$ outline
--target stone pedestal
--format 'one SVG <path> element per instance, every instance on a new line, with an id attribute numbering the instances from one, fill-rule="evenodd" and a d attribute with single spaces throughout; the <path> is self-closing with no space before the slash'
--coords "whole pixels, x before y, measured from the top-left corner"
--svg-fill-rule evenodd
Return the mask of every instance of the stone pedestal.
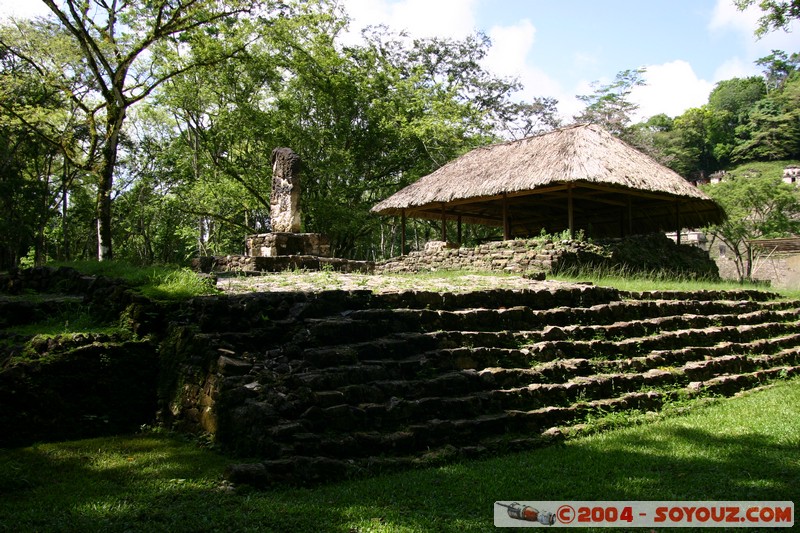
<path id="1" fill-rule="evenodd" d="M 246 255 L 253 257 L 271 257 L 296 255 L 326 257 L 331 256 L 329 239 L 325 235 L 314 233 L 298 233 L 274 232 L 262 234 L 249 235 L 246 239 Z"/>

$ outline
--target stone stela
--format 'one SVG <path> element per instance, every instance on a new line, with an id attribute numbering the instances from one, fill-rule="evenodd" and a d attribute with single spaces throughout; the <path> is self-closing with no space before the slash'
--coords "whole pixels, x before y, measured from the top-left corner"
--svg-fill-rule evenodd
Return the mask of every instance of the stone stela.
<path id="1" fill-rule="evenodd" d="M 300 202 L 301 189 L 300 174 L 300 158 L 295 152 L 288 148 L 275 148 L 272 153 L 272 186 L 270 202 L 270 211 L 272 231 L 278 233 L 301 233 Z"/>
<path id="2" fill-rule="evenodd" d="M 301 233 L 301 159 L 291 148 L 279 147 L 272 151 L 272 189 L 270 199 L 271 232 L 246 236 L 246 255 L 253 257 L 267 257 L 299 255 L 330 257 L 330 244 L 328 238 L 318 233 Z"/>

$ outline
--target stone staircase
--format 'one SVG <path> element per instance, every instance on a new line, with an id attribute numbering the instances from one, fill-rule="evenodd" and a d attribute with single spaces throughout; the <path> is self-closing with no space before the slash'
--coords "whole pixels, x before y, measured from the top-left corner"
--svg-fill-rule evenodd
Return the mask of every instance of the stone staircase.
<path id="1" fill-rule="evenodd" d="M 162 420 L 180 428 L 210 431 L 224 448 L 259 461 L 233 466 L 227 474 L 232 481 L 258 484 L 311 482 L 339 478 L 364 471 L 380 471 L 530 447 L 552 439 L 592 418 L 615 412 L 659 410 L 665 403 L 709 395 L 727 395 L 800 372 L 800 302 L 781 300 L 775 295 L 757 291 L 624 293 L 593 285 L 543 284 L 541 290 L 489 291 L 462 294 L 421 292 L 376 295 L 363 291 L 310 294 L 292 293 L 197 299 L 193 304 L 193 320 L 174 327 L 161 347 L 162 365 L 173 366 L 175 379 L 162 384 Z"/>

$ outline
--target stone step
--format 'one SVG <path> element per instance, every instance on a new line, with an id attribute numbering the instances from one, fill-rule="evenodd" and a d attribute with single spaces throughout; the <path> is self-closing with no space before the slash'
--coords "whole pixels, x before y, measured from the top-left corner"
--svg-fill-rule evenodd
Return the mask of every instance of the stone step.
<path id="1" fill-rule="evenodd" d="M 481 296 L 426 293 L 362 299 L 353 306 L 339 300 L 325 309 L 313 301 L 293 302 L 296 325 L 282 327 L 273 319 L 248 331 L 236 346 L 237 335 L 218 334 L 207 337 L 214 347 L 238 353 L 253 366 L 246 375 L 225 375 L 220 389 L 231 416 L 220 422 L 219 434 L 254 435 L 242 453 L 273 459 L 277 469 L 289 472 L 294 459 L 334 472 L 377 465 L 410 465 L 454 454 L 465 455 L 530 446 L 552 427 L 581 425 L 587 416 L 626 410 L 654 410 L 678 395 L 740 390 L 797 371 L 800 354 L 800 304 L 733 290 L 720 294 L 649 293 L 621 299 L 585 292 L 578 294 L 579 306 L 564 293 L 557 295 L 496 291 L 492 309 Z M 563 307 L 548 306 L 563 298 Z"/>
<path id="2" fill-rule="evenodd" d="M 537 331 L 517 331 L 513 340 L 506 331 L 447 331 L 401 333 L 389 332 L 362 324 L 350 324 L 344 331 L 354 330 L 358 332 L 350 336 L 337 335 L 337 328 L 332 327 L 329 321 L 320 321 L 319 337 L 314 338 L 304 329 L 299 335 L 288 324 L 279 320 L 247 332 L 201 333 L 196 335 L 207 346 L 253 357 L 259 352 L 264 352 L 267 358 L 279 357 L 287 345 L 297 350 L 300 345 L 311 346 L 304 352 L 309 360 L 325 360 L 329 363 L 318 362 L 313 364 L 326 366 L 333 363 L 372 357 L 387 347 L 386 339 L 406 353 L 441 345 L 457 345 L 463 341 L 476 348 L 487 342 L 488 347 L 524 345 L 531 342 L 535 345 L 528 356 L 530 360 L 548 360 L 556 356 L 546 350 L 548 340 L 556 343 L 548 345 L 558 354 L 562 348 L 556 341 L 570 342 L 579 351 L 576 356 L 586 351 L 588 342 L 603 353 L 610 349 L 610 344 L 596 344 L 601 341 L 622 342 L 623 349 L 636 340 L 620 340 L 635 335 L 652 340 L 655 333 L 672 330 L 689 322 L 698 327 L 712 327 L 716 325 L 727 327 L 754 325 L 767 320 L 779 321 L 798 320 L 800 309 L 783 310 L 760 310 L 740 315 L 694 315 L 670 316 L 600 325 L 547 326 Z M 404 339 L 409 345 L 403 348 L 397 339 Z M 305 342 L 298 342 L 301 335 L 306 337 Z M 344 341 L 351 341 L 356 346 L 350 346 Z M 572 341 L 583 341 L 582 345 Z"/>
<path id="3" fill-rule="evenodd" d="M 333 389 L 350 384 L 360 384 L 383 380 L 411 380 L 418 379 L 420 375 L 437 375 L 456 371 L 466 371 L 496 366 L 502 363 L 514 367 L 530 367 L 532 363 L 528 350 L 484 347 L 469 348 L 457 347 L 453 348 L 436 349 L 401 358 L 391 359 L 366 359 L 353 364 L 322 366 L 292 374 L 286 377 L 286 383 L 293 386 L 304 386 L 314 390 L 322 390 Z M 346 351 L 342 356 L 328 354 L 331 358 L 341 361 L 350 361 L 358 357 L 348 356 Z M 375 355 L 386 355 L 375 350 Z M 402 354 L 412 353 L 410 349 Z M 333 354 L 341 354 L 334 349 Z"/>
<path id="4" fill-rule="evenodd" d="M 639 323 L 645 332 L 653 328 L 674 328 L 683 316 L 704 317 L 707 322 L 713 320 L 723 323 L 734 323 L 729 317 L 764 312 L 783 307 L 783 303 L 750 301 L 630 300 L 598 304 L 590 307 L 567 307 L 539 310 L 523 306 L 514 306 L 495 309 L 480 308 L 457 310 L 401 308 L 393 309 L 373 308 L 347 311 L 323 318 L 307 318 L 294 341 L 306 346 L 326 344 L 344 344 L 369 340 L 399 332 L 428 332 L 442 330 L 502 331 L 562 327 L 573 338 L 604 333 L 599 330 L 607 325 L 610 331 L 606 336 L 634 335 Z M 628 334 L 620 324 L 628 323 Z M 758 320 L 758 313 L 749 320 Z"/>
<path id="5" fill-rule="evenodd" d="M 537 360 L 551 360 L 563 358 L 590 358 L 613 359 L 640 357 L 652 351 L 681 349 L 687 346 L 697 347 L 710 346 L 723 341 L 743 343 L 775 336 L 800 332 L 800 322 L 761 323 L 750 325 L 711 327 L 667 331 L 644 337 L 637 337 L 616 341 L 599 340 L 583 341 L 562 340 L 537 342 L 531 345 L 525 346 Z"/>
<path id="6" fill-rule="evenodd" d="M 565 326 L 580 325 L 605 325 L 617 322 L 685 315 L 741 314 L 774 307 L 773 302 L 739 301 L 660 300 L 625 300 L 584 308 L 555 308 L 536 313 L 541 325 Z"/>
<path id="7" fill-rule="evenodd" d="M 709 378 L 701 382 L 690 382 L 681 388 L 675 388 L 664 390 L 636 390 L 598 399 L 573 401 L 567 405 L 555 406 L 550 405 L 527 410 L 508 409 L 504 412 L 514 419 L 512 425 L 518 432 L 543 431 L 557 425 L 569 424 L 590 414 L 595 415 L 616 411 L 624 411 L 633 410 L 648 411 L 660 409 L 665 401 L 705 393 L 729 395 L 767 382 L 774 379 L 794 376 L 800 374 L 800 357 L 797 350 L 788 350 L 780 354 L 756 358 L 745 366 L 752 368 L 735 374 L 727 373 Z M 482 445 L 492 447 L 489 441 L 482 441 Z M 508 436 L 503 436 L 502 441 L 507 442 Z"/>
<path id="8" fill-rule="evenodd" d="M 355 459 L 372 456 L 378 451 L 382 455 L 418 454 L 419 451 L 455 443 L 459 446 L 480 446 L 486 449 L 513 446 L 518 437 L 530 443 L 530 434 L 538 435 L 555 426 L 571 425 L 584 420 L 587 416 L 634 410 L 645 411 L 659 410 L 664 402 L 678 397 L 681 391 L 694 395 L 704 391 L 729 395 L 785 375 L 798 375 L 800 366 L 791 363 L 781 366 L 736 374 L 726 374 L 711 378 L 701 383 L 689 383 L 685 388 L 668 390 L 624 391 L 612 396 L 595 399 L 580 399 L 557 406 L 549 405 L 534 408 L 510 409 L 489 413 L 474 414 L 457 410 L 449 418 L 433 417 L 415 422 L 384 427 L 380 426 L 360 429 L 355 427 L 355 418 L 370 416 L 348 412 L 346 418 L 348 422 L 331 429 L 320 438 L 311 438 L 315 433 L 298 432 L 285 441 L 283 453 L 290 455 L 317 455 Z M 437 399 L 429 399 L 427 407 L 434 407 L 443 410 L 459 403 Z M 336 415 L 340 416 L 346 409 L 338 407 Z M 404 409 L 399 400 L 395 408 Z"/>
<path id="9" fill-rule="evenodd" d="M 332 431 L 357 431 L 373 428 L 391 429 L 419 423 L 425 420 L 450 420 L 456 418 L 468 419 L 513 410 L 531 410 L 548 407 L 565 407 L 580 401 L 599 400 L 647 388 L 674 387 L 719 374 L 747 370 L 770 359 L 748 362 L 744 356 L 725 356 L 716 360 L 688 363 L 685 367 L 670 370 L 653 369 L 644 373 L 580 376 L 575 377 L 564 383 L 533 383 L 523 387 L 504 389 L 479 390 L 465 395 L 441 396 L 445 389 L 432 387 L 428 389 L 440 395 L 412 398 L 393 396 L 385 400 L 387 391 L 373 386 L 364 386 L 355 390 L 342 390 L 342 400 L 368 399 L 367 403 L 344 403 L 327 407 L 312 406 L 300 417 L 317 433 Z M 455 394 L 481 386 L 479 376 L 462 375 L 447 378 L 459 383 L 461 390 L 453 390 Z M 789 362 L 796 357 L 794 353 L 787 355 Z"/>
<path id="10" fill-rule="evenodd" d="M 485 384 L 477 372 L 470 370 L 450 372 L 425 379 L 403 379 L 374 381 L 367 383 L 345 385 L 333 391 L 324 391 L 321 399 L 325 400 L 327 395 L 335 392 L 342 402 L 350 404 L 381 403 L 391 402 L 393 398 L 401 398 L 405 400 L 418 400 L 438 396 L 445 390 L 448 395 L 459 396 L 481 391 L 485 388 Z"/>
<path id="11" fill-rule="evenodd" d="M 664 290 L 644 291 L 620 291 L 620 296 L 627 299 L 648 300 L 685 300 L 689 299 L 701 301 L 732 300 L 739 300 L 768 301 L 780 298 L 780 294 L 759 290 L 740 289 L 742 290 L 711 290 L 689 291 Z"/>
<path id="12" fill-rule="evenodd" d="M 322 482 L 364 473 L 408 468 L 414 466 L 433 465 L 461 458 L 472 458 L 500 452 L 528 450 L 563 438 L 562 429 L 576 434 L 584 427 L 583 421 L 588 414 L 599 414 L 632 410 L 659 411 L 665 402 L 681 397 L 689 397 L 711 393 L 729 396 L 741 391 L 765 384 L 775 379 L 800 375 L 800 366 L 792 365 L 747 373 L 721 376 L 680 389 L 665 391 L 650 390 L 624 393 L 613 398 L 575 403 L 567 406 L 508 411 L 461 420 L 431 420 L 389 432 L 370 430 L 320 436 L 309 433 L 300 423 L 282 430 L 293 437 L 275 448 L 279 457 L 256 463 L 233 465 L 224 475 L 231 482 L 267 486 L 273 484 L 304 484 Z"/>
<path id="13" fill-rule="evenodd" d="M 373 295 L 369 308 L 398 309 L 462 310 L 465 309 L 488 308 L 496 309 L 522 306 L 534 309 L 549 309 L 562 306 L 583 307 L 620 300 L 618 289 L 587 284 L 560 284 L 543 288 L 523 289 L 492 289 L 473 292 L 457 293 L 445 292 L 409 291 Z"/>
<path id="14" fill-rule="evenodd" d="M 778 367 L 795 366 L 800 362 L 800 347 L 792 347 L 773 354 L 764 354 L 756 356 L 748 354 L 734 354 L 701 361 L 689 361 L 678 370 L 690 381 L 704 381 L 717 378 L 721 375 L 730 374 L 752 373 L 761 370 L 767 370 Z"/>
<path id="15" fill-rule="evenodd" d="M 646 387 L 662 387 L 687 386 L 690 382 L 711 379 L 724 374 L 731 374 L 763 370 L 779 366 L 795 366 L 800 360 L 800 348 L 794 346 L 774 353 L 755 356 L 743 354 L 730 354 L 699 361 L 688 361 L 682 365 L 664 370 L 660 368 L 652 368 L 644 372 L 616 374 L 594 374 L 590 376 L 578 376 L 563 384 L 545 384 L 533 383 L 525 386 L 491 391 L 506 409 L 512 408 L 517 409 L 519 405 L 528 405 L 530 401 L 539 408 L 538 404 L 561 405 L 583 399 L 599 400 L 617 395 L 621 392 L 630 392 Z"/>
<path id="16" fill-rule="evenodd" d="M 38 294 L 36 298 L 12 296 L 0 294 L 0 328 L 8 328 L 16 326 L 21 326 L 43 321 L 67 311 L 74 312 L 80 308 L 85 300 L 80 296 L 43 294 Z"/>
<path id="17" fill-rule="evenodd" d="M 376 294 L 369 290 L 334 290 L 310 293 L 296 291 L 280 292 L 263 292 L 234 296 L 212 296 L 191 300 L 188 311 L 203 332 L 228 331 L 245 331 L 271 320 L 280 320 L 290 317 L 297 320 L 321 319 L 352 316 L 357 319 L 357 313 L 364 311 L 369 318 L 378 318 L 382 312 L 398 310 L 451 311 L 487 308 L 495 309 L 517 307 L 526 307 L 532 309 L 548 309 L 561 306 L 590 306 L 619 300 L 619 293 L 616 289 L 582 284 L 572 284 L 540 289 L 499 289 L 462 293 L 415 291 Z"/>
<path id="18" fill-rule="evenodd" d="M 518 335 L 526 341 L 535 342 L 550 340 L 618 340 L 634 337 L 645 337 L 664 331 L 684 329 L 687 323 L 695 327 L 752 325 L 767 322 L 784 322 L 800 320 L 800 307 L 786 310 L 761 309 L 743 314 L 707 315 L 688 314 L 615 322 L 611 324 L 604 324 L 557 326 L 546 326 L 540 330 L 532 331 L 519 331 Z"/>
<path id="19" fill-rule="evenodd" d="M 495 387 L 515 387 L 537 383 L 552 383 L 597 373 L 629 373 L 684 364 L 691 361 L 742 353 L 759 354 L 772 353 L 789 346 L 800 345 L 800 332 L 787 335 L 746 342 L 723 341 L 710 346 L 689 346 L 677 349 L 653 350 L 642 356 L 599 360 L 586 358 L 556 359 L 537 364 L 529 351 L 522 349 L 492 348 L 449 348 L 431 351 L 401 359 L 383 359 L 358 361 L 356 354 L 334 350 L 326 354 L 340 364 L 291 374 L 285 380 L 285 385 L 308 388 L 313 391 L 326 393 L 325 400 L 328 404 L 340 396 L 368 402 L 367 398 L 420 396 L 411 391 L 429 388 L 423 383 L 450 375 L 479 376 L 484 386 L 475 385 L 473 390 Z M 399 345 L 399 353 L 404 353 L 404 345 Z M 427 374 L 429 379 L 420 379 Z"/>
<path id="20" fill-rule="evenodd" d="M 648 369 L 672 366 L 685 363 L 694 360 L 709 359 L 732 354 L 766 354 L 775 353 L 783 349 L 800 345 L 800 334 L 795 333 L 787 335 L 741 343 L 727 342 L 721 342 L 711 346 L 699 347 L 691 346 L 673 350 L 656 350 L 644 356 L 625 359 L 618 359 L 593 362 L 597 372 L 617 372 L 644 371 Z"/>
<path id="21" fill-rule="evenodd" d="M 736 342 L 750 342 L 757 339 L 800 332 L 800 321 L 792 321 L 706 327 L 667 331 L 643 337 L 626 338 L 618 341 L 604 340 L 547 340 L 524 345 L 525 340 L 535 337 L 530 332 L 488 331 L 440 331 L 428 333 L 403 333 L 389 335 L 373 341 L 305 349 L 297 356 L 302 362 L 297 365 L 312 368 L 322 368 L 390 359 L 405 359 L 423 354 L 428 359 L 440 359 L 434 351 L 449 350 L 459 350 L 458 355 L 463 359 L 459 367 L 466 368 L 473 360 L 479 367 L 482 358 L 485 366 L 508 366 L 487 361 L 486 356 L 502 355 L 517 360 L 525 366 L 538 362 L 551 361 L 557 359 L 592 358 L 613 359 L 641 357 L 653 351 L 682 349 L 688 345 L 693 347 L 710 346 L 723 341 Z M 563 336 L 551 329 L 545 332 L 546 336 Z M 497 348 L 506 350 L 498 353 Z"/>
<path id="22" fill-rule="evenodd" d="M 356 363 L 360 361 L 369 364 L 374 361 L 393 359 L 403 359 L 430 351 L 466 346 L 485 347 L 514 347 L 519 343 L 512 333 L 505 331 L 498 332 L 488 331 L 438 331 L 427 333 L 402 333 L 389 335 L 372 341 L 323 347 L 319 348 L 311 347 L 300 352 L 299 357 L 304 365 L 313 368 L 322 368 Z"/>
<path id="23" fill-rule="evenodd" d="M 710 347 L 687 347 L 677 351 L 667 350 L 653 352 L 645 356 L 631 359 L 602 360 L 576 359 L 555 361 L 536 366 L 530 369 L 512 368 L 486 368 L 477 373 L 487 381 L 487 388 L 516 388 L 523 387 L 536 383 L 554 383 L 559 381 L 551 378 L 557 376 L 562 382 L 581 376 L 628 373 L 633 374 L 646 372 L 650 370 L 674 367 L 683 367 L 692 362 L 700 362 L 745 354 L 749 355 L 749 359 L 755 360 L 757 355 L 768 357 L 773 354 L 791 353 L 795 346 L 800 346 L 800 333 L 787 336 L 760 340 L 747 343 L 722 342 Z"/>

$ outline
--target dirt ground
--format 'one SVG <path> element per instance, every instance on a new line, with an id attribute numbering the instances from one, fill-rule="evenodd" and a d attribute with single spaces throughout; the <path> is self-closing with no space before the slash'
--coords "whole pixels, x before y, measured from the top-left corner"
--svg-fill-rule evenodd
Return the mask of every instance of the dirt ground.
<path id="1" fill-rule="evenodd" d="M 328 290 L 369 290 L 375 293 L 401 292 L 411 290 L 460 293 L 478 290 L 505 289 L 545 289 L 574 284 L 550 280 L 540 281 L 526 278 L 520 275 L 496 274 L 435 272 L 412 275 L 395 274 L 389 275 L 378 275 L 332 272 L 282 272 L 273 274 L 251 275 L 233 275 L 229 277 L 219 277 L 216 287 L 230 294 L 242 294 L 254 292 L 283 292 L 287 291 L 316 292 Z"/>

